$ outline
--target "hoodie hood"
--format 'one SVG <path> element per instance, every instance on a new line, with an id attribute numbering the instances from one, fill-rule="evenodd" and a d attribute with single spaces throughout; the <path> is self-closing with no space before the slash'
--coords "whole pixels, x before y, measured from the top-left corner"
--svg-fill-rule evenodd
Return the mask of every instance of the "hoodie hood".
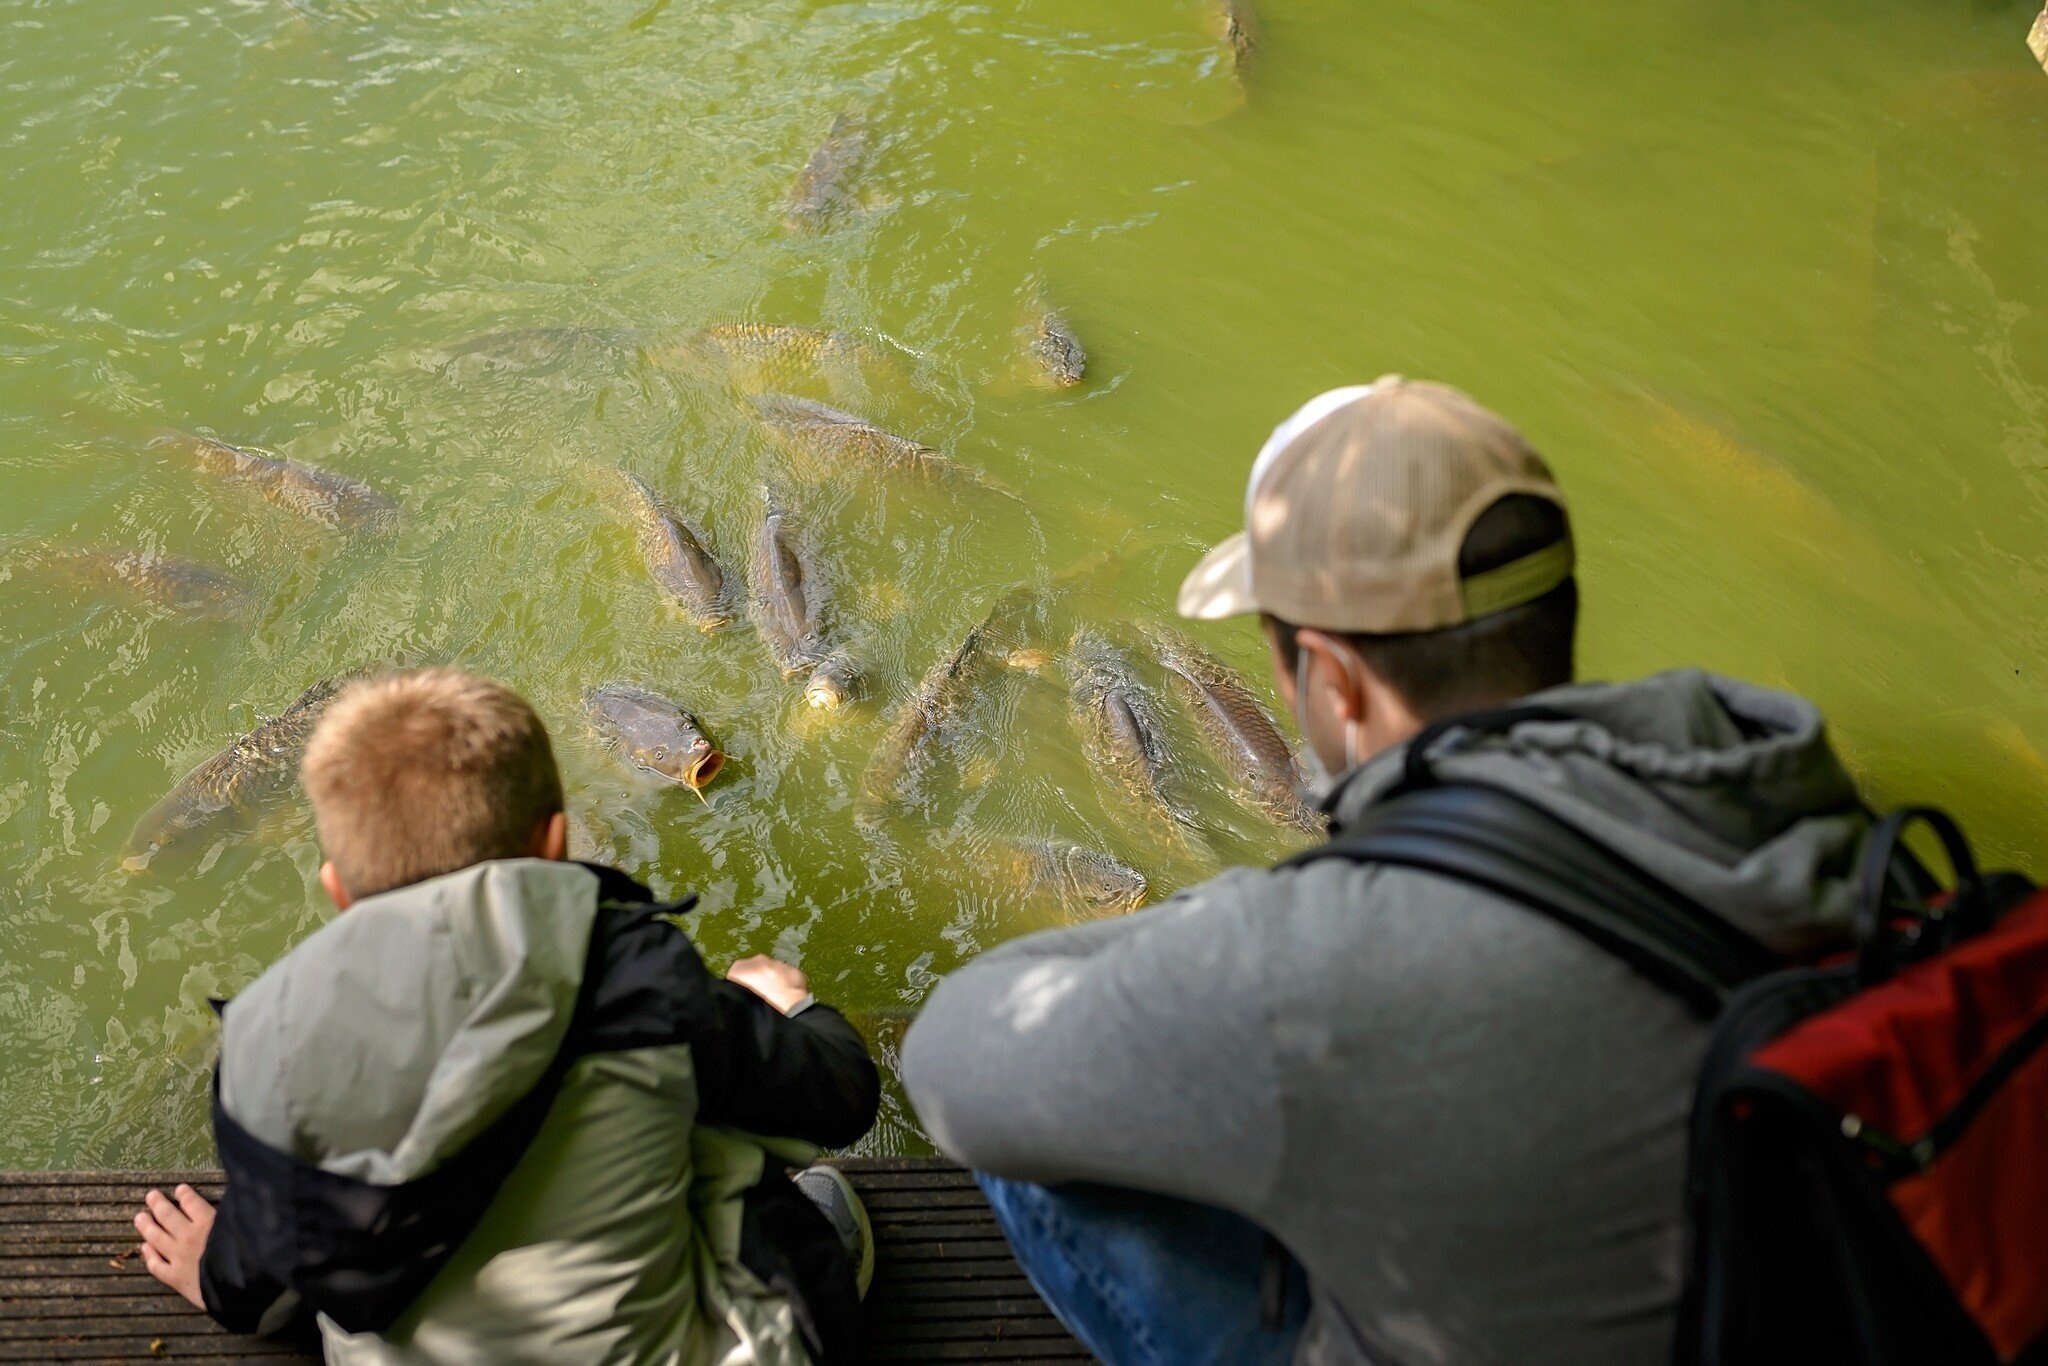
<path id="1" fill-rule="evenodd" d="M 578 864 L 524 859 L 490 862 L 362 900 L 297 946 L 223 1010 L 220 1103 L 237 1122 L 269 1147 L 333 1174 L 386 1186 L 416 1179 L 458 1151 L 537 1084 L 563 1043 L 583 981 L 600 886 L 598 873 Z"/>
<path id="2" fill-rule="evenodd" d="M 1829 745 L 1819 711 L 1802 698 L 1684 669 L 1625 684 L 1576 684 L 1538 694 L 1526 702 L 1564 713 L 1570 720 L 1522 722 L 1499 734 L 1453 728 L 1431 744 L 1431 769 L 1443 780 L 1470 780 L 1510 790 L 1573 825 L 1782 953 L 1801 954 L 1844 938 L 1850 921 L 1855 860 L 1869 820 L 1852 781 Z M 1341 828 L 1400 780 L 1406 746 L 1377 755 L 1341 779 L 1328 805 Z"/>

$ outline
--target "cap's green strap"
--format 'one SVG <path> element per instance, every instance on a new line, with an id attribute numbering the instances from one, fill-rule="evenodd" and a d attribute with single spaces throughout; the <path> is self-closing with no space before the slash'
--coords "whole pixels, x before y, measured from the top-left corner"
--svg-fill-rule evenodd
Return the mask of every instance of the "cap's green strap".
<path id="1" fill-rule="evenodd" d="M 1467 620 L 1477 619 L 1533 601 L 1564 583 L 1574 572 L 1575 559 L 1573 541 L 1567 537 L 1522 558 L 1463 580 L 1462 593 Z"/>

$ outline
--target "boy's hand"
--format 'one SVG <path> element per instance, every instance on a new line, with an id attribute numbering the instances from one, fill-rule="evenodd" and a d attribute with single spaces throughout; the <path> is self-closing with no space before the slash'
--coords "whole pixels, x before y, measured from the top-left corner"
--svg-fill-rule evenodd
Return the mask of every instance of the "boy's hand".
<path id="1" fill-rule="evenodd" d="M 146 1196 L 147 1209 L 136 1216 L 134 1222 L 142 1237 L 141 1255 L 152 1276 L 201 1309 L 205 1307 L 200 1288 L 200 1262 L 215 1216 L 214 1207 L 188 1185 L 180 1185 L 174 1190 L 175 1200 L 153 1189 Z"/>
<path id="2" fill-rule="evenodd" d="M 777 1009 L 786 1014 L 810 995 L 808 979 L 801 970 L 766 955 L 759 955 L 735 961 L 726 975 L 728 980 L 751 990 Z"/>

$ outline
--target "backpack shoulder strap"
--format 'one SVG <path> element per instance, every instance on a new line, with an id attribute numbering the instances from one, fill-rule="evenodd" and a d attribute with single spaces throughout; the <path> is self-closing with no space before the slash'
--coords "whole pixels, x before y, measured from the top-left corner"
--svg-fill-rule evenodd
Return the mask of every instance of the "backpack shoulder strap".
<path id="1" fill-rule="evenodd" d="M 1684 1002 L 1698 1017 L 1712 1018 L 1735 988 L 1782 965 L 1777 957 L 1755 939 L 1558 817 L 1503 788 L 1452 780 L 1405 792 L 1372 806 L 1336 839 L 1279 866 L 1292 867 L 1331 858 L 1420 869 L 1483 888 L 1552 918 L 1617 957 Z"/>

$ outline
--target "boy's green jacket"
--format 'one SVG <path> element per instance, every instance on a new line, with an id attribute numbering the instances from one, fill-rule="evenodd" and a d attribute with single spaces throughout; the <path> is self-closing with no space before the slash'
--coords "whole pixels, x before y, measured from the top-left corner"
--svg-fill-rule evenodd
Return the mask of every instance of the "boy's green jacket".
<path id="1" fill-rule="evenodd" d="M 806 1343 L 851 1285 L 814 1287 L 740 1246 L 743 1219 L 765 1201 L 803 1201 L 782 1175 L 783 1165 L 860 1136 L 876 1112 L 879 1078 L 856 1031 L 824 1006 L 786 1018 L 752 993 L 714 976 L 648 892 L 610 869 L 519 859 L 490 863 L 362 901 L 299 945 L 225 1008 L 214 1121 L 229 1184 L 201 1269 L 208 1309 L 231 1328 L 270 1331 L 317 1311 L 330 1363 L 704 1363 L 800 1366 L 814 1357 Z M 796 1296 L 773 1292 L 763 1278 L 796 1283 Z"/>

